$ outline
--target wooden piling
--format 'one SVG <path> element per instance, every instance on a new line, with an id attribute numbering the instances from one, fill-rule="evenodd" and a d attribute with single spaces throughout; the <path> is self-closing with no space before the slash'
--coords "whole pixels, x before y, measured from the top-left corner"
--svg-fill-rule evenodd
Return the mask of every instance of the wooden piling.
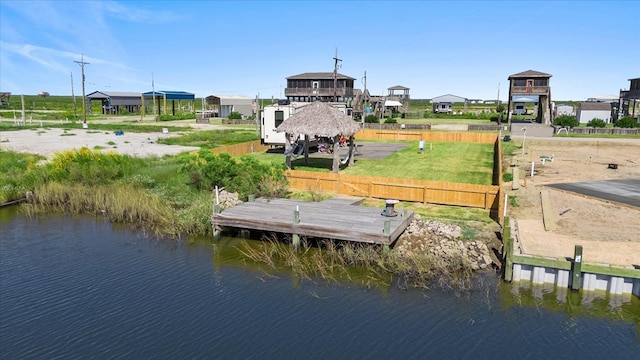
<path id="1" fill-rule="evenodd" d="M 513 255 L 514 247 L 513 240 L 511 236 L 510 222 L 510 218 L 506 217 L 504 220 L 503 235 L 502 234 L 503 242 L 503 249 L 504 271 L 504 280 L 511 283 L 513 276 Z"/>
<path id="2" fill-rule="evenodd" d="M 575 245 L 573 262 L 572 263 L 572 280 L 571 287 L 572 291 L 578 291 L 581 286 L 582 262 L 582 255 L 583 249 L 581 245 Z"/>
<path id="3" fill-rule="evenodd" d="M 295 250 L 299 249 L 300 245 L 300 238 L 299 234 L 292 234 L 292 244 Z M 295 208 L 297 209 L 293 211 L 293 224 L 299 224 L 300 222 L 300 215 L 298 207 Z"/>
<path id="4" fill-rule="evenodd" d="M 215 223 L 213 225 L 212 223 L 213 229 L 214 240 L 220 240 L 221 236 L 221 230 L 217 227 Z M 214 216 L 220 213 L 220 207 L 218 204 L 214 204 L 213 207 L 214 218 L 216 217 Z"/>

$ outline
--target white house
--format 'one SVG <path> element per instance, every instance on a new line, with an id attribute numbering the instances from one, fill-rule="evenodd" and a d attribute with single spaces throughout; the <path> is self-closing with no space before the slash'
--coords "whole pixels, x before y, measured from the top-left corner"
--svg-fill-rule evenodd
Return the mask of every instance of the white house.
<path id="1" fill-rule="evenodd" d="M 469 99 L 449 94 L 445 95 L 439 96 L 431 99 L 432 104 L 434 113 L 451 113 L 453 109 L 453 103 L 465 103 L 465 109 Z"/>
<path id="2" fill-rule="evenodd" d="M 216 110 L 219 117 L 225 118 L 229 116 L 231 112 L 237 112 L 243 115 L 243 117 L 247 117 L 254 116 L 256 111 L 253 106 L 254 99 L 247 96 L 229 95 L 210 95 L 205 98 L 206 105 L 209 109 L 214 111 Z"/>
<path id="3" fill-rule="evenodd" d="M 575 115 L 573 106 L 566 104 L 559 104 L 554 107 L 554 118 L 560 116 L 566 115 L 573 116 Z"/>
<path id="4" fill-rule="evenodd" d="M 592 120 L 596 118 L 604 120 L 607 124 L 611 122 L 611 103 L 601 102 L 581 102 L 578 106 L 576 118 L 580 124 L 584 123 L 585 124 Z"/>

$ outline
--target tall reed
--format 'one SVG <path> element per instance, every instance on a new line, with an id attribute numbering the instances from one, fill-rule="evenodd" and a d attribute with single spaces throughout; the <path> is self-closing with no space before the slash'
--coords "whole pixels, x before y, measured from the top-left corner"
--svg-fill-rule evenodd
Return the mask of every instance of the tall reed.
<path id="1" fill-rule="evenodd" d="M 275 234 L 264 237 L 262 242 L 243 242 L 238 245 L 240 252 L 251 261 L 262 264 L 274 271 L 288 269 L 299 278 L 305 280 L 321 280 L 329 282 L 345 281 L 380 287 L 388 287 L 393 280 L 400 288 L 427 288 L 434 285 L 445 288 L 466 289 L 470 287 L 473 274 L 469 261 L 462 256 L 449 258 L 438 258 L 428 253 L 401 253 L 392 249 L 388 252 L 377 246 L 323 240 L 316 242 L 304 238 L 299 249 L 295 249 L 290 243 L 290 236 L 278 238 Z"/>
<path id="2" fill-rule="evenodd" d="M 150 231 L 156 235 L 178 235 L 180 231 L 175 213 L 166 201 L 134 186 L 123 184 L 116 186 L 97 185 L 93 186 L 86 186 L 75 184 L 63 184 L 55 182 L 50 182 L 37 187 L 34 192 L 34 201 L 24 206 L 25 212 L 29 215 L 51 211 L 61 210 L 67 213 L 76 214 L 92 214 L 106 217 L 109 221 L 131 224 L 141 229 Z"/>

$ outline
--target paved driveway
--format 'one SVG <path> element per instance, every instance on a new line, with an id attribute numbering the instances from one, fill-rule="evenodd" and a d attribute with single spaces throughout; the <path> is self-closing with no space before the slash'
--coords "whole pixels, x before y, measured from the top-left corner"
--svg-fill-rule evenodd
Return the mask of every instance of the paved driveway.
<path id="1" fill-rule="evenodd" d="M 640 179 L 620 179 L 616 180 L 611 180 L 587 182 L 565 183 L 552 184 L 547 186 L 576 193 L 587 196 L 624 204 L 640 208 Z"/>

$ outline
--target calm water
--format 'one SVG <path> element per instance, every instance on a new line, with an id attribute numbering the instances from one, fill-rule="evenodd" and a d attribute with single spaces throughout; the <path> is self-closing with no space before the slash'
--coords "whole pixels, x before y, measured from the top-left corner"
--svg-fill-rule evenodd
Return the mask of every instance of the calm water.
<path id="1" fill-rule="evenodd" d="M 40 219 L 27 219 L 15 213 L 15 209 L 0 209 L 0 359 L 99 358 L 158 359 L 208 358 L 223 359 L 339 359 L 509 358 L 589 358 L 638 359 L 640 355 L 640 305 L 636 299 L 590 298 L 540 289 L 528 290 L 502 284 L 490 275 L 480 278 L 473 291 L 463 294 L 438 290 L 367 289 L 353 284 L 327 285 L 297 281 L 286 275 L 266 275 L 220 254 L 208 240 L 194 243 L 152 241 L 123 228 L 90 218 L 48 217 Z"/>

